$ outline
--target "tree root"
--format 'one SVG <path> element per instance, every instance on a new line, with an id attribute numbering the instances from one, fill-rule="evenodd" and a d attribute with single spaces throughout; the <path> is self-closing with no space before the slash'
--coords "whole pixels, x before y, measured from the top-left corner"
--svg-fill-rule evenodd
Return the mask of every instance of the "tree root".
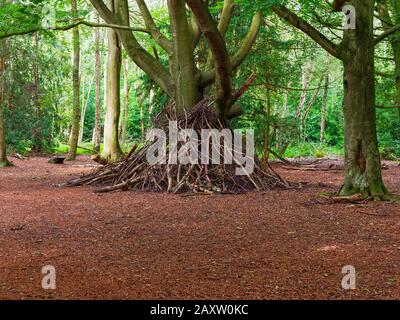
<path id="1" fill-rule="evenodd" d="M 329 194 L 319 194 L 320 198 L 324 199 L 331 203 L 352 203 L 357 204 L 366 203 L 369 201 L 395 202 L 400 202 L 400 195 L 395 195 L 388 192 L 385 187 L 385 193 L 376 193 L 368 194 L 357 192 L 353 190 L 350 191 L 346 194 L 341 191 L 339 193 Z"/>

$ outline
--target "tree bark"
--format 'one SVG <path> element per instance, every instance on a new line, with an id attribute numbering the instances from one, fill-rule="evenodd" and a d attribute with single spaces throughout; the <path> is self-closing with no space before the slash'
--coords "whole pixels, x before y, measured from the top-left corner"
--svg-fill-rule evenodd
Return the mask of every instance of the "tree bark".
<path id="1" fill-rule="evenodd" d="M 73 42 L 73 119 L 71 131 L 69 150 L 68 160 L 75 160 L 76 158 L 78 141 L 79 135 L 79 131 L 81 110 L 80 103 L 80 45 L 79 28 L 77 27 L 72 30 L 73 36 L 72 40 Z M 71 0 L 71 10 L 72 14 L 77 15 L 77 0 Z"/>
<path id="2" fill-rule="evenodd" d="M 171 67 L 171 72 L 175 86 L 175 97 L 176 107 L 178 112 L 183 111 L 184 108 L 191 108 L 200 100 L 202 95 L 199 91 L 198 87 L 199 77 L 195 63 L 192 47 L 192 38 L 189 29 L 188 18 L 186 12 L 185 0 L 167 0 L 170 19 L 173 42 L 173 51 Z"/>
<path id="3" fill-rule="evenodd" d="M 127 59 L 125 59 L 123 65 L 124 69 L 124 97 L 123 116 L 121 126 L 121 140 L 124 145 L 126 142 L 127 133 L 129 110 L 129 101 L 130 85 L 128 80 L 129 64 Z"/>
<path id="4" fill-rule="evenodd" d="M 102 158 L 108 161 L 117 161 L 123 154 L 120 147 L 119 140 L 119 131 L 120 105 L 120 87 L 121 65 L 122 61 L 121 48 L 119 37 L 116 31 L 110 29 L 108 32 L 108 49 L 107 64 L 106 87 L 105 115 L 104 134 L 104 144 Z M 115 0 L 109 0 L 109 6 L 113 13 L 117 11 Z"/>
<path id="5" fill-rule="evenodd" d="M 320 142 L 323 143 L 324 141 L 325 130 L 326 124 L 326 118 L 327 102 L 329 86 L 329 75 L 328 73 L 325 77 L 324 92 L 322 102 L 321 116 L 320 135 Z"/>
<path id="6" fill-rule="evenodd" d="M 344 37 L 341 45 L 336 45 L 309 24 L 282 5 L 273 6 L 273 11 L 283 19 L 304 32 L 332 55 L 343 61 L 344 69 L 344 106 L 345 128 L 345 181 L 339 193 L 343 195 L 362 194 L 365 198 L 386 199 L 388 195 L 382 179 L 380 157 L 378 147 L 376 127 L 375 90 L 374 51 L 375 45 L 388 36 L 389 32 L 375 38 L 373 32 L 374 6 L 375 0 L 352 0 L 346 2 L 356 8 L 356 30 L 350 29 L 344 30 Z"/>
<path id="7" fill-rule="evenodd" d="M 374 0 L 354 0 L 350 3 L 355 7 L 357 14 L 357 28 L 353 30 L 345 30 L 343 44 L 346 49 L 343 56 L 344 72 L 344 105 L 345 127 L 345 181 L 340 191 L 340 195 L 349 195 L 360 193 L 365 197 L 383 198 L 387 191 L 382 180 L 380 156 L 378 146 L 376 127 L 375 86 L 373 21 L 374 15 Z"/>
<path id="8" fill-rule="evenodd" d="M 140 115 L 140 121 L 141 135 L 142 139 L 145 139 L 145 130 L 144 117 L 143 100 L 143 96 L 141 93 L 138 98 L 139 109 Z"/>
<path id="9" fill-rule="evenodd" d="M 102 78 L 101 65 L 100 39 L 100 29 L 96 29 L 95 34 L 95 121 L 93 139 L 94 146 L 94 150 L 96 153 L 100 153 L 101 135 L 101 82 Z M 99 22 L 99 16 L 97 16 L 97 22 Z"/>
<path id="10" fill-rule="evenodd" d="M 6 54 L 7 46 L 6 39 L 1 39 L 0 42 L 0 167 L 10 166 L 10 163 L 7 158 L 6 153 L 6 136 L 4 120 L 5 93 L 5 83 L 6 61 Z"/>

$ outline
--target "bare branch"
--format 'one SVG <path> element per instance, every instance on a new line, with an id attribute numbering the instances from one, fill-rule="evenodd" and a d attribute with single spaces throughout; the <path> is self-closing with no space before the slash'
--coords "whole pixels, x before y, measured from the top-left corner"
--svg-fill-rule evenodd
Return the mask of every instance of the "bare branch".
<path id="1" fill-rule="evenodd" d="M 374 39 L 374 45 L 376 45 L 380 43 L 380 42 L 384 40 L 389 36 L 400 30 L 400 24 L 399 24 L 395 26 L 386 30 L 385 32 L 378 36 Z"/>

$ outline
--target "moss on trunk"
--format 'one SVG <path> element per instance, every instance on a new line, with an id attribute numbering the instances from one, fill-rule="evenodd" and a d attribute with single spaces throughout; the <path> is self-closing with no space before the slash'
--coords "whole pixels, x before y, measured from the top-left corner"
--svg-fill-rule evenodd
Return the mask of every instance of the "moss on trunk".
<path id="1" fill-rule="evenodd" d="M 365 198 L 384 199 L 388 192 L 383 183 L 381 172 L 381 164 L 378 146 L 376 127 L 375 82 L 373 32 L 373 1 L 355 0 L 351 3 L 356 7 L 357 17 L 357 29 L 345 31 L 343 44 L 346 49 L 343 59 L 344 65 L 344 105 L 345 127 L 345 181 L 340 191 L 340 195 L 350 195 L 359 193 Z"/>

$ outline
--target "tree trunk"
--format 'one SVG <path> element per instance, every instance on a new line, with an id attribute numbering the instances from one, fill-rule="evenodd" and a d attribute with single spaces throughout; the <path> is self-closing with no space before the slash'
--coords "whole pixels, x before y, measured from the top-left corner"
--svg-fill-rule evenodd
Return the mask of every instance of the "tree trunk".
<path id="1" fill-rule="evenodd" d="M 171 67 L 171 72 L 175 86 L 175 98 L 177 110 L 181 111 L 185 108 L 193 107 L 201 99 L 201 95 L 199 92 L 199 76 L 197 72 L 194 59 L 191 33 L 190 35 L 188 20 L 186 10 L 185 0 L 167 0 L 168 5 L 173 41 L 174 45 L 173 50 L 173 55 Z"/>
<path id="2" fill-rule="evenodd" d="M 84 123 L 87 109 L 90 98 L 91 92 L 92 91 L 93 79 L 91 79 L 89 85 L 88 89 L 87 96 L 85 96 L 85 91 L 83 87 L 82 92 L 82 106 L 80 124 L 80 129 L 79 134 L 78 145 L 82 143 L 83 139 L 84 127 Z"/>
<path id="3" fill-rule="evenodd" d="M 141 93 L 138 98 L 139 109 L 140 115 L 140 119 L 141 135 L 142 139 L 145 139 L 145 132 L 144 117 L 143 100 L 143 96 Z"/>
<path id="4" fill-rule="evenodd" d="M 80 47 L 79 28 L 77 27 L 72 30 L 73 36 L 73 95 L 73 121 L 71 131 L 69 151 L 68 160 L 75 160 L 76 158 L 77 148 L 79 135 L 80 117 L 81 113 L 80 106 L 80 81 L 79 77 L 80 61 Z M 72 14 L 77 15 L 77 0 L 71 0 L 71 10 Z"/>
<path id="5" fill-rule="evenodd" d="M 317 87 L 317 88 L 314 92 L 305 110 L 303 115 L 302 115 L 300 120 L 301 124 L 301 131 L 302 135 L 300 136 L 301 142 L 305 142 L 307 137 L 306 126 L 306 121 L 308 117 L 309 113 L 315 102 L 315 101 L 319 94 L 321 85 L 324 77 L 322 76 L 319 81 Z"/>
<path id="6" fill-rule="evenodd" d="M 380 158 L 378 147 L 376 127 L 375 86 L 374 55 L 375 45 L 384 38 L 374 37 L 373 30 L 374 8 L 375 0 L 351 0 L 347 1 L 336 1 L 335 4 L 339 7 L 345 2 L 353 6 L 356 12 L 356 29 L 345 29 L 342 44 L 336 45 L 308 23 L 282 5 L 274 5 L 272 10 L 282 18 L 308 35 L 333 56 L 343 61 L 344 69 L 344 105 L 345 127 L 345 181 L 340 191 L 340 195 L 350 195 L 360 193 L 366 198 L 383 199 L 390 198 L 382 180 Z"/>
<path id="7" fill-rule="evenodd" d="M 324 142 L 324 138 L 326 123 L 326 117 L 327 103 L 329 84 L 329 75 L 326 75 L 325 79 L 324 92 L 322 102 L 321 118 L 320 135 L 320 142 L 322 143 Z"/>
<path id="8" fill-rule="evenodd" d="M 102 158 L 108 161 L 115 161 L 122 157 L 122 153 L 119 142 L 119 131 L 120 105 L 120 83 L 121 65 L 122 59 L 120 41 L 117 32 L 112 29 L 108 30 L 108 50 L 106 84 L 105 118 L 104 131 L 104 146 L 102 156 Z M 109 0 L 109 7 L 115 12 L 114 8 L 115 8 L 114 0 Z"/>
<path id="9" fill-rule="evenodd" d="M 6 39 L 2 39 L 0 42 L 0 167 L 10 166 L 10 163 L 7 158 L 6 153 L 5 127 L 4 122 L 4 116 L 5 94 L 5 88 L 4 81 L 5 83 L 6 60 Z"/>
<path id="10" fill-rule="evenodd" d="M 95 87 L 96 85 L 95 92 L 95 123 L 93 137 L 94 151 L 98 153 L 100 152 L 101 136 L 101 72 L 101 64 L 100 41 L 100 29 L 96 27 L 95 34 Z M 97 16 L 97 23 L 101 22 L 99 16 Z"/>
<path id="11" fill-rule="evenodd" d="M 126 59 L 123 64 L 124 68 L 124 99 L 123 114 L 123 118 L 121 124 L 121 140 L 124 145 L 126 141 L 128 122 L 129 100 L 130 87 L 128 79 L 129 63 L 127 59 Z"/>
<path id="12" fill-rule="evenodd" d="M 376 127 L 375 86 L 373 30 L 374 0 L 355 0 L 350 3 L 355 7 L 357 14 L 357 30 L 345 30 L 344 44 L 347 49 L 343 56 L 344 70 L 344 104 L 345 126 L 345 181 L 340 191 L 340 195 L 349 195 L 360 193 L 365 197 L 383 198 L 387 191 L 382 180 L 380 157 L 378 147 Z"/>
<path id="13" fill-rule="evenodd" d="M 34 84 L 33 103 L 35 107 L 35 112 L 36 120 L 37 124 L 33 130 L 33 138 L 32 136 L 33 144 L 33 150 L 37 152 L 43 151 L 43 144 L 41 134 L 42 134 L 41 129 L 42 125 L 41 121 L 40 98 L 40 79 L 39 66 L 36 59 L 34 59 L 32 67 L 33 71 Z M 35 33 L 34 37 L 35 53 L 37 56 L 39 53 L 39 34 Z"/>

